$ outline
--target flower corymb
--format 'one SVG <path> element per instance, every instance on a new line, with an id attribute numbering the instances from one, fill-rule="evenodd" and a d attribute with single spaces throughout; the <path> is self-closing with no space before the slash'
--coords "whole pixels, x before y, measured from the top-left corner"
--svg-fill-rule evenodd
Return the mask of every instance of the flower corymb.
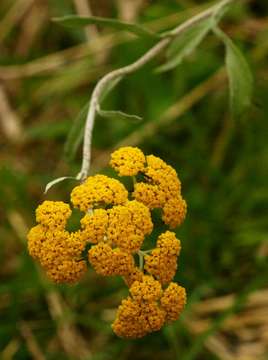
<path id="1" fill-rule="evenodd" d="M 186 302 L 186 292 L 184 288 L 173 281 L 177 268 L 177 259 L 181 250 L 181 243 L 174 232 L 168 230 L 159 235 L 153 249 L 148 250 L 147 239 L 153 234 L 155 226 L 152 219 L 152 209 L 160 209 L 162 221 L 171 229 L 181 225 L 185 218 L 187 207 L 181 193 L 181 184 L 175 169 L 168 165 L 161 159 L 153 155 L 145 156 L 140 149 L 133 147 L 124 147 L 115 151 L 111 156 L 110 165 L 120 177 L 127 176 L 133 178 L 133 186 L 129 189 L 119 180 L 103 175 L 90 176 L 84 182 L 73 189 L 70 196 L 70 205 L 61 201 L 45 201 L 36 208 L 36 220 L 38 224 L 28 232 L 28 249 L 31 256 L 39 262 L 51 280 L 57 283 L 77 283 L 86 272 L 88 262 L 100 276 L 122 276 L 129 289 L 129 296 L 121 302 L 112 326 L 114 332 L 120 337 L 131 338 L 141 337 L 151 332 L 160 330 L 165 323 L 177 320 Z M 82 212 L 79 229 L 72 232 L 67 230 L 67 222 L 72 214 L 72 206 Z"/>

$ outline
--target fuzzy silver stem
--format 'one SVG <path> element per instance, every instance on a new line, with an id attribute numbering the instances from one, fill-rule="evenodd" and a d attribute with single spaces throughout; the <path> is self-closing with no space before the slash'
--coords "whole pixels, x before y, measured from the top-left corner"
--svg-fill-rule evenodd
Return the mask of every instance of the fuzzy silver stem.
<path id="1" fill-rule="evenodd" d="M 131 64 L 113 71 L 104 76 L 97 84 L 94 89 L 92 95 L 87 116 L 84 135 L 83 150 L 83 157 L 81 170 L 76 179 L 83 181 L 87 178 L 90 169 L 92 134 L 96 115 L 101 97 L 104 91 L 110 83 L 116 79 L 121 78 L 136 71 L 153 59 L 163 50 L 168 46 L 174 37 L 182 34 L 187 30 L 196 24 L 208 18 L 221 8 L 234 1 L 235 0 L 224 0 L 222 1 L 181 24 L 171 31 L 167 32 L 166 37 L 163 38 L 139 59 Z"/>

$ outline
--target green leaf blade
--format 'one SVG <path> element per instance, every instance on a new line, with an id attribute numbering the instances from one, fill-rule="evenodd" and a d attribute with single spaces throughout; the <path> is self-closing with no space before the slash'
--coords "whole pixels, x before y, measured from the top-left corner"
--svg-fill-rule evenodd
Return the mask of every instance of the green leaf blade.
<path id="1" fill-rule="evenodd" d="M 55 185 L 59 183 L 68 179 L 76 180 L 76 178 L 75 177 L 65 176 L 66 177 L 61 177 L 53 180 L 48 183 L 45 188 L 44 194 L 45 194 Z"/>
<path id="2" fill-rule="evenodd" d="M 230 88 L 230 105 L 232 113 L 234 117 L 238 117 L 244 114 L 246 110 L 250 107 L 252 103 L 253 91 L 253 84 L 254 82 L 252 73 L 248 64 L 244 56 L 240 50 L 233 42 L 228 36 L 219 29 L 216 29 L 215 32 L 222 40 L 224 42 L 226 49 L 226 66 L 229 80 Z"/>
<path id="3" fill-rule="evenodd" d="M 91 16 L 92 17 L 85 17 L 74 15 L 70 15 L 52 19 L 55 20 L 54 21 L 66 26 L 80 28 L 90 25 L 95 24 L 93 25 L 98 25 L 110 27 L 117 30 L 121 30 L 130 32 L 138 36 L 156 39 L 160 39 L 160 35 L 153 32 L 138 24 L 120 21 L 116 19 L 107 18 Z"/>
<path id="4" fill-rule="evenodd" d="M 231 42 L 227 47 L 226 63 L 227 65 L 228 74 L 230 81 L 230 97 L 231 107 L 232 111 L 235 116 L 239 116 L 243 114 L 250 106 L 252 102 L 253 90 L 253 77 L 248 64 L 245 59 L 243 55 L 237 47 Z"/>
<path id="5" fill-rule="evenodd" d="M 186 57 L 191 54 L 202 41 L 211 29 L 214 23 L 213 23 L 212 19 L 209 18 L 197 24 L 193 27 L 188 29 L 182 34 L 173 40 L 167 51 L 167 58 L 168 58 L 167 62 L 156 69 L 157 73 L 165 72 L 171 70 L 179 65 L 184 59 Z"/>
<path id="6" fill-rule="evenodd" d="M 99 115 L 104 118 L 110 119 L 125 120 L 137 122 L 142 120 L 142 118 L 136 115 L 128 114 L 121 111 L 107 110 L 105 110 L 99 109 L 98 112 Z"/>

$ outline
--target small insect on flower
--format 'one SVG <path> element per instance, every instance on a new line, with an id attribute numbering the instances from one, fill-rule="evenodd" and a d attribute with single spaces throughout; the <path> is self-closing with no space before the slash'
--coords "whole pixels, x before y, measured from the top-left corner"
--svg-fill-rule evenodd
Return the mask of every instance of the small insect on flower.
<path id="1" fill-rule="evenodd" d="M 160 330 L 165 323 L 177 320 L 183 309 L 186 302 L 186 290 L 172 281 L 177 269 L 177 259 L 181 250 L 181 243 L 174 232 L 167 231 L 159 235 L 154 248 L 150 250 L 142 250 L 147 247 L 146 241 L 154 229 L 151 212 L 155 208 L 161 209 L 163 222 L 171 228 L 181 225 L 185 218 L 187 205 L 181 194 L 181 183 L 175 170 L 161 159 L 153 155 L 145 156 L 140 149 L 132 147 L 124 147 L 115 151 L 111 156 L 110 164 L 120 177 L 131 176 L 135 178 L 134 191 L 129 191 L 119 180 L 100 174 L 88 177 L 82 184 L 75 187 L 71 193 L 71 204 L 84 213 L 77 231 L 69 232 L 66 227 L 72 212 L 71 206 L 61 201 L 44 201 L 36 210 L 36 220 L 38 224 L 28 232 L 28 248 L 30 255 L 40 263 L 49 278 L 56 283 L 74 284 L 81 280 L 87 271 L 88 262 L 100 276 L 122 276 L 129 289 L 129 295 L 119 306 L 112 328 L 118 336 L 128 338 L 139 338 L 151 332 Z"/>

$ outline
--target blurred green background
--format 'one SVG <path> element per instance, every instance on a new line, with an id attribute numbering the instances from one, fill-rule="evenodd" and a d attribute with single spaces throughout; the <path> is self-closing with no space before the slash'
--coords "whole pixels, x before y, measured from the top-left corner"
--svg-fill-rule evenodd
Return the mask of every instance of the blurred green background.
<path id="1" fill-rule="evenodd" d="M 91 14 L 143 23 L 152 30 L 163 31 L 171 28 L 205 8 L 207 2 L 194 0 L 56 0 L 1 0 L 0 5 L 0 298 L 0 359 L 88 359 L 92 360 L 199 359 L 247 360 L 268 359 L 268 255 L 267 186 L 268 164 L 268 2 L 259 0 L 238 2 L 227 14 L 220 25 L 245 54 L 255 76 L 254 104 L 245 116 L 233 121 L 228 106 L 228 84 L 222 68 L 224 61 L 224 47 L 214 35 L 209 35 L 197 50 L 174 70 L 163 74 L 155 74 L 154 68 L 165 60 L 164 54 L 119 84 L 105 102 L 105 108 L 121 110 L 142 116 L 144 120 L 138 123 L 119 120 L 97 119 L 93 137 L 93 158 L 92 173 L 105 170 L 111 150 L 123 144 L 139 146 L 145 153 L 158 155 L 177 169 L 183 185 L 183 192 L 189 207 L 187 220 L 177 231 L 183 247 L 176 279 L 188 290 L 188 306 L 178 322 L 142 339 L 130 341 L 117 338 L 109 328 L 117 307 L 127 290 L 121 279 L 101 278 L 91 270 L 80 284 L 73 286 L 55 286 L 49 283 L 38 266 L 27 253 L 26 233 L 34 223 L 34 209 L 43 199 L 68 200 L 70 190 L 75 183 L 71 181 L 60 183 L 45 196 L 43 192 L 46 183 L 59 176 L 78 174 L 81 161 L 81 146 L 75 154 L 74 148 L 66 147 L 66 140 L 73 123 L 88 100 L 97 80 L 112 69 L 131 63 L 152 46 L 151 42 L 123 33 L 95 27 L 80 30 L 63 27 L 50 21 L 52 17 L 70 14 Z"/>

